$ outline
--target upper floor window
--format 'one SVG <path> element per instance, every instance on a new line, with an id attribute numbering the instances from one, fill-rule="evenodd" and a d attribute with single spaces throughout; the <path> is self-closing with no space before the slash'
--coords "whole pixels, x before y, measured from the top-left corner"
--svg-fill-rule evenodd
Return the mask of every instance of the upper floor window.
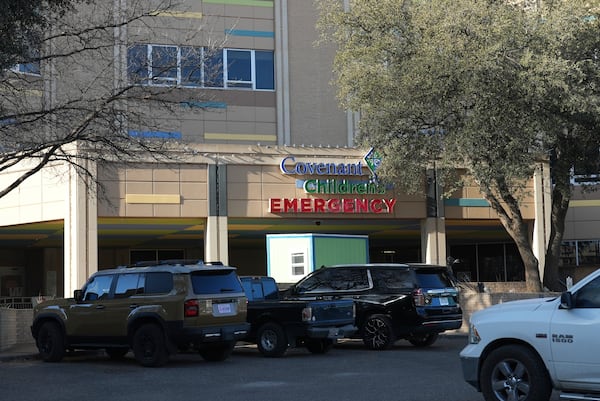
<path id="1" fill-rule="evenodd" d="M 36 75 L 40 76 L 40 59 L 39 61 L 40 54 L 39 50 L 35 48 L 30 48 L 25 56 L 24 62 L 16 64 L 11 67 L 11 71 L 24 74 Z"/>
<path id="2" fill-rule="evenodd" d="M 206 48 L 144 44 L 131 46 L 128 51 L 128 75 L 131 82 L 143 85 L 219 88 L 244 88 L 256 90 L 274 90 L 274 60 L 272 51 L 264 51 L 240 49 L 226 49 L 210 50 Z"/>
<path id="3" fill-rule="evenodd" d="M 40 63 L 38 62 L 32 62 L 30 63 L 22 63 L 14 65 L 10 70 L 19 73 L 35 75 L 40 75 Z"/>

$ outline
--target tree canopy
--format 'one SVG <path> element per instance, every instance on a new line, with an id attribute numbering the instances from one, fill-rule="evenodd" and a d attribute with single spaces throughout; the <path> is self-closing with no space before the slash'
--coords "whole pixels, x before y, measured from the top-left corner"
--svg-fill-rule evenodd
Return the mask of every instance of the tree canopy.
<path id="1" fill-rule="evenodd" d="M 340 102 L 348 109 L 360 112 L 360 141 L 376 147 L 384 156 L 381 176 L 410 191 L 422 190 L 418 177 L 435 162 L 442 175 L 446 189 L 451 190 L 456 183 L 449 174 L 457 168 L 466 168 L 516 243 L 525 265 L 527 285 L 532 291 L 541 289 L 537 260 L 532 250 L 530 228 L 521 213 L 519 202 L 526 193 L 524 184 L 530 180 L 539 160 L 550 159 L 553 188 L 551 230 L 545 260 L 544 284 L 553 290 L 558 288 L 557 265 L 566 212 L 572 189 L 570 182 L 573 167 L 597 163 L 600 138 L 598 131 L 600 120 L 600 1 L 577 0 L 521 1 L 490 0 L 322 0 L 319 26 L 324 38 L 336 42 L 338 49 L 334 63 L 335 81 Z"/>
<path id="2" fill-rule="evenodd" d="M 86 0 L 0 0 L 0 35 L 0 71 L 9 68 L 15 64 L 28 61 L 32 58 L 31 50 L 39 47 L 43 40 L 44 34 L 51 24 L 52 15 L 62 15 L 72 9 L 73 5 Z"/>

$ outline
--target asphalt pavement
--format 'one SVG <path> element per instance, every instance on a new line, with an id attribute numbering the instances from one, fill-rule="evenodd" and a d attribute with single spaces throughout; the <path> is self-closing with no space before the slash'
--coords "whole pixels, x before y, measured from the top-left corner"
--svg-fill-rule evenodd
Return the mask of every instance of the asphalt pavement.
<path id="1" fill-rule="evenodd" d="M 34 342 L 24 343 L 15 345 L 4 350 L 0 351 L 0 361 L 9 361 L 17 359 L 31 359 L 38 358 L 39 354 Z"/>
<path id="2" fill-rule="evenodd" d="M 33 340 L 30 342 L 18 344 L 13 346 L 6 349 L 0 351 L 0 362 L 4 361 L 8 361 L 22 359 L 35 359 L 39 358 L 39 354 L 37 348 Z M 456 337 L 462 337 L 466 339 L 466 335 L 463 333 L 451 331 L 453 332 L 443 333 L 442 335 Z"/>

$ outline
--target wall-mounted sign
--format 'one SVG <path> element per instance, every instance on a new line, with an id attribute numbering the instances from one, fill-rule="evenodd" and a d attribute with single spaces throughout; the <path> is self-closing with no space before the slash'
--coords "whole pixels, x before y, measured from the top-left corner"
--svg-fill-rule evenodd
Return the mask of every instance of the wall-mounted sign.
<path id="1" fill-rule="evenodd" d="M 386 187 L 382 184 L 370 181 L 356 181 L 333 179 L 311 179 L 303 181 L 302 187 L 307 194 L 383 194 L 386 192 Z"/>
<path id="2" fill-rule="evenodd" d="M 322 161 L 299 161 L 293 156 L 285 156 L 280 163 L 280 170 L 285 175 L 308 176 L 305 180 L 297 180 L 297 187 L 303 188 L 304 192 L 311 195 L 382 195 L 386 193 L 386 186 L 378 181 L 376 171 L 381 164 L 381 157 L 372 147 L 361 161 L 353 163 L 337 163 Z M 356 214 L 363 213 L 388 214 L 392 213 L 397 199 L 365 198 L 333 198 L 329 199 L 317 198 L 269 198 L 269 212 L 278 214 L 287 213 L 335 213 Z M 336 177 L 350 177 L 348 179 Z"/>
<path id="3" fill-rule="evenodd" d="M 336 198 L 331 199 L 313 198 L 294 198 L 290 199 L 284 198 L 269 198 L 269 213 L 344 213 L 348 214 L 359 213 L 374 213 L 376 214 L 383 213 L 387 214 L 392 213 L 397 199 L 367 199 L 345 198 L 338 199 Z"/>
<path id="4" fill-rule="evenodd" d="M 294 155 L 283 158 L 280 164 L 280 169 L 284 175 L 316 175 L 339 176 L 363 176 L 362 162 L 345 164 L 341 163 L 309 162 L 296 162 Z"/>

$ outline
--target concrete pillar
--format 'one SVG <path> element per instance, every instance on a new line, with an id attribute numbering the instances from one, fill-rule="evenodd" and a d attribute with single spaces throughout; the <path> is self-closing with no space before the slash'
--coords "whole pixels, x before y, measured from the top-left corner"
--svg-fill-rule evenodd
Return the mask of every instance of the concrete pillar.
<path id="1" fill-rule="evenodd" d="M 538 266 L 541 283 L 543 283 L 545 262 L 545 255 L 550 233 L 551 211 L 551 186 L 550 169 L 548 163 L 544 162 L 538 164 L 533 176 L 535 217 L 533 228 L 532 250 L 538 261 Z"/>
<path id="2" fill-rule="evenodd" d="M 98 270 L 98 243 L 97 212 L 97 197 L 95 185 L 88 185 L 86 177 L 81 177 L 73 167 L 69 165 L 69 181 L 64 224 L 64 297 L 72 297 L 75 289 L 81 288 L 89 276 Z M 89 162 L 88 169 L 92 175 L 96 177 L 96 167 Z"/>
<path id="3" fill-rule="evenodd" d="M 429 217 L 421 221 L 421 233 L 422 257 L 425 263 L 433 264 L 446 265 L 446 242 L 445 219 L 441 217 Z"/>
<path id="4" fill-rule="evenodd" d="M 227 205 L 227 165 L 221 164 L 216 160 L 215 164 L 208 164 L 208 177 L 207 181 L 209 198 L 208 207 L 208 215 L 204 233 L 205 243 L 205 254 L 204 261 L 211 262 L 219 261 L 228 265 L 228 228 Z"/>
<path id="5" fill-rule="evenodd" d="M 288 23 L 288 0 L 274 0 L 275 24 L 275 57 L 276 75 L 277 131 L 278 145 L 291 145 L 290 112 L 290 93 L 289 70 Z"/>
<path id="6" fill-rule="evenodd" d="M 227 216 L 208 216 L 204 234 L 205 242 L 205 254 L 204 261 L 209 262 L 220 261 L 227 265 L 228 263 L 228 233 L 227 228 L 228 220 Z"/>

